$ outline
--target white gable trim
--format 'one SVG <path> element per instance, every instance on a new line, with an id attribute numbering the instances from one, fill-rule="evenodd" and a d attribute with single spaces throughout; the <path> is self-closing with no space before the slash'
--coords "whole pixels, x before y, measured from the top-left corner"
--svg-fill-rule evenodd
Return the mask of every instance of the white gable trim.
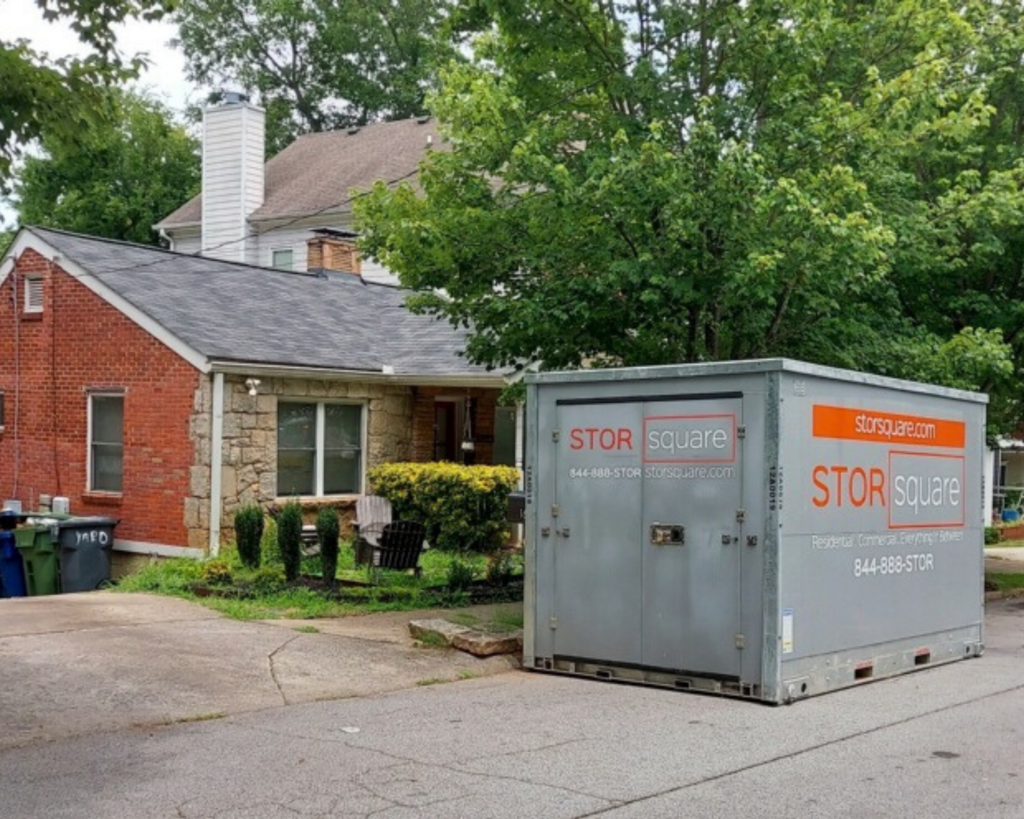
<path id="1" fill-rule="evenodd" d="M 4 284 L 15 267 L 13 263 L 27 249 L 34 250 L 74 278 L 202 373 L 208 373 L 211 368 L 207 358 L 150 316 L 138 308 L 77 263 L 61 254 L 57 249 L 25 227 L 17 235 L 0 262 L 0 287 Z"/>

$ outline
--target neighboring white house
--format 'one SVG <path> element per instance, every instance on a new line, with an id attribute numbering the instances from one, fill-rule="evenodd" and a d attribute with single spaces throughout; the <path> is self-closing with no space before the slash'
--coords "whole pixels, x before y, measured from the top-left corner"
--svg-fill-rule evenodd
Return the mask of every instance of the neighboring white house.
<path id="1" fill-rule="evenodd" d="M 1000 438 L 997 442 L 997 448 L 988 450 L 986 454 L 985 466 L 986 482 L 990 488 L 986 493 L 986 520 L 993 520 L 999 517 L 1004 509 L 1016 510 L 1021 508 L 1024 498 L 1024 440 L 1013 438 Z"/>
<path id="2" fill-rule="evenodd" d="M 424 117 L 304 135 L 265 163 L 265 111 L 230 93 L 225 104 L 204 110 L 201 193 L 153 226 L 169 242 L 171 250 L 261 266 L 304 272 L 312 266 L 330 267 L 309 254 L 310 239 L 331 237 L 328 247 L 336 249 L 352 270 L 368 280 L 396 283 L 395 277 L 375 260 L 360 258 L 353 245 L 351 191 L 368 189 L 377 181 L 395 182 L 414 178 L 426 150 L 443 147 L 433 119 Z"/>
<path id="3" fill-rule="evenodd" d="M 397 278 L 375 260 L 359 257 L 352 225 L 351 192 L 367 190 L 377 182 L 415 181 L 421 161 L 428 150 L 448 150 L 430 116 L 304 135 L 265 163 L 265 111 L 237 94 L 227 94 L 225 103 L 204 110 L 202 157 L 202 192 L 154 225 L 173 251 L 299 273 L 315 270 L 354 273 L 371 283 L 398 285 Z M 473 413 L 467 413 L 467 397 L 457 390 L 435 397 L 433 410 L 434 458 L 448 460 L 472 460 L 472 456 L 459 450 L 460 441 L 471 433 Z M 495 462 L 522 465 L 522 415 L 509 406 L 495 408 L 493 440 Z"/>

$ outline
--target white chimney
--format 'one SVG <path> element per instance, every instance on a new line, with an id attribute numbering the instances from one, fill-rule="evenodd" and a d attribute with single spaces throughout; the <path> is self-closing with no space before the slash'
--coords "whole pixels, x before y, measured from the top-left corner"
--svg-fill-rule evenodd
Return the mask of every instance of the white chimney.
<path id="1" fill-rule="evenodd" d="M 258 249 L 254 233 L 249 228 L 248 217 L 264 202 L 265 110 L 250 104 L 242 94 L 226 93 L 224 104 L 205 109 L 203 123 L 202 188 L 202 256 L 258 264 Z"/>

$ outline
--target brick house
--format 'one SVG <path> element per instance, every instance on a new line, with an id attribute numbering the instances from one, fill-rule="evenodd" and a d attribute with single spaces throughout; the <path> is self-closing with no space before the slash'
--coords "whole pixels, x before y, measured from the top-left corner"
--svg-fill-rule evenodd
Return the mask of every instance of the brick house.
<path id="1" fill-rule="evenodd" d="M 515 414 L 495 406 L 504 377 L 468 363 L 461 355 L 466 335 L 445 323 L 406 311 L 403 291 L 329 268 L 343 264 L 351 244 L 325 232 L 308 241 L 310 272 L 287 272 L 39 228 L 22 229 L 0 263 L 0 493 L 35 509 L 40 494 L 68 496 L 74 513 L 110 515 L 120 520 L 114 549 L 119 553 L 201 556 L 231 535 L 232 514 L 243 502 L 271 503 L 298 496 L 309 511 L 326 502 L 348 511 L 366 488 L 366 469 L 389 460 L 463 459 L 468 453 L 479 463 L 514 463 L 517 449 Z"/>

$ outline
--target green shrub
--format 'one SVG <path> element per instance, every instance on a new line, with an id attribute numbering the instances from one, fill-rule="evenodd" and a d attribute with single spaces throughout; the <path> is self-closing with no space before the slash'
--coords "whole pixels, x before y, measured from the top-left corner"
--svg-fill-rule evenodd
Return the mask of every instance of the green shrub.
<path id="1" fill-rule="evenodd" d="M 253 592 L 258 595 L 272 594 L 284 589 L 286 582 L 282 568 L 275 566 L 263 566 L 255 571 L 248 582 Z"/>
<path id="2" fill-rule="evenodd" d="M 259 567 L 261 560 L 261 542 L 264 525 L 264 517 L 262 509 L 254 504 L 241 507 L 234 515 L 234 524 L 236 541 L 239 557 L 243 565 L 249 568 L 255 569 Z"/>
<path id="3" fill-rule="evenodd" d="M 496 551 L 490 557 L 487 564 L 486 577 L 489 583 L 503 586 L 508 584 L 513 578 L 515 571 L 515 560 L 512 553 L 506 549 Z"/>
<path id="4" fill-rule="evenodd" d="M 388 499 L 393 506 L 396 519 L 419 521 L 425 525 L 427 540 L 433 545 L 443 550 L 474 550 L 487 552 L 501 547 L 507 535 L 506 515 L 508 495 L 518 482 L 519 474 L 515 468 L 500 466 L 464 466 L 448 463 L 394 463 L 377 466 L 368 473 L 375 493 Z"/>
<path id="5" fill-rule="evenodd" d="M 208 585 L 228 585 L 232 583 L 233 578 L 231 568 L 227 561 L 220 559 L 214 559 L 202 564 L 201 577 L 202 582 Z"/>
<path id="6" fill-rule="evenodd" d="M 447 588 L 451 591 L 461 591 L 467 589 L 472 583 L 475 578 L 475 571 L 473 566 L 457 558 L 452 558 L 449 563 L 446 582 Z"/>
<path id="7" fill-rule="evenodd" d="M 282 509 L 277 521 L 278 535 L 277 540 L 279 552 L 283 563 L 285 576 L 289 582 L 295 581 L 298 576 L 301 563 L 301 546 L 302 514 L 300 505 L 294 501 L 289 501 Z"/>
<path id="8" fill-rule="evenodd" d="M 320 547 L 321 574 L 324 581 L 334 586 L 337 573 L 339 546 L 340 523 L 337 510 L 331 507 L 321 507 L 318 513 L 316 526 Z"/>
<path id="9" fill-rule="evenodd" d="M 1002 541 L 1002 531 L 996 527 L 985 527 L 984 540 L 985 545 L 993 545 Z"/>
<path id="10" fill-rule="evenodd" d="M 272 517 L 268 517 L 265 521 L 263 533 L 261 540 L 261 553 L 264 564 L 270 564 L 280 566 L 283 561 L 278 547 L 277 536 L 277 521 Z"/>

